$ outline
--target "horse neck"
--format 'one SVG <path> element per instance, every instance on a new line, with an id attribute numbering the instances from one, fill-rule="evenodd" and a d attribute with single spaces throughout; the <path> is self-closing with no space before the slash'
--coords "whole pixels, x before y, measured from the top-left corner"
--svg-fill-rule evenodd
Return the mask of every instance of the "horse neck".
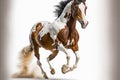
<path id="1" fill-rule="evenodd" d="M 62 22 L 67 24 L 68 20 L 68 18 L 65 18 L 66 13 L 71 12 L 71 6 L 73 1 L 72 1 L 68 3 L 61 14 L 57 19 L 58 20 Z"/>
<path id="2" fill-rule="evenodd" d="M 71 17 L 69 21 L 68 20 L 67 25 L 70 31 L 74 31 L 72 30 L 76 29 L 76 23 L 77 19 Z"/>
<path id="3" fill-rule="evenodd" d="M 68 20 L 66 19 L 68 18 L 64 18 L 65 13 L 62 13 L 59 18 L 56 19 L 59 20 L 61 22 L 66 24 Z"/>

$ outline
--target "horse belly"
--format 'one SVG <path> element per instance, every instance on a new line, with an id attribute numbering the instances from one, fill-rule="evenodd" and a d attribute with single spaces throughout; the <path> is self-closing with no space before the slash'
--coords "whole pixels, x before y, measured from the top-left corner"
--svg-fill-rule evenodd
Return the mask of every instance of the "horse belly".
<path id="1" fill-rule="evenodd" d="M 51 38 L 49 33 L 45 34 L 41 39 L 41 41 L 39 38 L 39 41 L 42 47 L 48 50 L 52 50 L 56 48 L 54 44 L 52 43 L 54 43 L 52 38 Z"/>

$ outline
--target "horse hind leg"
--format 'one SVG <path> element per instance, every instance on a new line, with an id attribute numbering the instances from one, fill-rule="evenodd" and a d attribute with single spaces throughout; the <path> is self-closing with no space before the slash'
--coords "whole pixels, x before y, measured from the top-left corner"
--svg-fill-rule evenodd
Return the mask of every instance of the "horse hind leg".
<path id="1" fill-rule="evenodd" d="M 44 78 L 48 79 L 48 78 L 45 72 L 42 67 L 42 65 L 40 61 L 39 48 L 40 47 L 34 47 L 34 50 L 35 56 L 37 59 L 37 63 L 41 70 Z"/>
<path id="2" fill-rule="evenodd" d="M 47 59 L 47 61 L 50 67 L 51 71 L 50 70 L 51 74 L 55 74 L 55 69 L 51 66 L 50 61 L 54 59 L 57 55 L 59 51 L 55 49 L 55 50 L 52 51 L 52 55 L 51 53 Z"/>

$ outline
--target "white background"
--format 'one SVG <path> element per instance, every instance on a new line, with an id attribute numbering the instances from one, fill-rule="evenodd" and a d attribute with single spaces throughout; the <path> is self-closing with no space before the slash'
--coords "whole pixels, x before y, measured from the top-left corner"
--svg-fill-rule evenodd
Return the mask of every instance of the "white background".
<path id="1" fill-rule="evenodd" d="M 61 73 L 61 66 L 66 63 L 66 58 L 64 53 L 60 52 L 59 53 L 58 55 L 51 63 L 54 67 L 56 69 L 56 73 L 55 75 L 51 75 L 49 71 L 49 67 L 46 61 L 47 56 L 49 56 L 50 52 L 43 49 L 40 49 L 41 61 L 43 65 L 44 70 L 45 70 L 50 78 L 67 78 L 71 79 L 88 80 L 110 80 L 113 66 L 112 65 L 112 58 L 111 56 L 113 52 L 112 51 L 111 43 L 110 38 L 110 24 L 109 19 L 110 21 L 110 14 L 109 16 L 110 10 L 110 5 L 109 0 L 87 0 L 87 2 L 86 3 L 88 7 L 87 12 L 87 18 L 89 22 L 89 24 L 86 29 L 82 29 L 80 24 L 77 21 L 77 25 L 76 27 L 80 35 L 79 46 L 79 50 L 80 60 L 78 66 L 78 68 L 73 71 L 66 74 L 65 75 Z M 19 52 L 22 48 L 28 45 L 29 45 L 29 36 L 30 30 L 34 24 L 40 21 L 49 21 L 51 22 L 55 20 L 56 18 L 53 12 L 55 9 L 54 5 L 56 5 L 62 0 L 11 0 L 11 3 L 9 17 L 9 27 L 10 31 L 9 38 L 10 40 L 9 45 L 9 54 L 8 59 L 9 65 L 7 66 L 10 66 L 9 73 L 10 75 L 18 70 L 16 66 L 18 62 L 18 58 Z M 69 50 L 71 57 L 71 65 L 74 61 L 74 54 L 70 51 Z M 33 63 L 34 61 L 34 66 L 36 63 L 36 58 L 34 58 Z"/>

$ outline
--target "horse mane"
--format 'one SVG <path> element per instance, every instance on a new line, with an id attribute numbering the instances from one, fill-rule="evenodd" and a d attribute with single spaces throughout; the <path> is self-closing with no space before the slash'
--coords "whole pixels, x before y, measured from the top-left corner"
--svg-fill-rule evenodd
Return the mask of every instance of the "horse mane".
<path id="1" fill-rule="evenodd" d="M 58 2 L 60 3 L 57 5 L 55 5 L 56 9 L 54 12 L 55 14 L 55 16 L 59 17 L 67 4 L 71 1 L 73 0 L 67 0 L 65 1 Z"/>
<path id="2" fill-rule="evenodd" d="M 55 16 L 59 17 L 63 11 L 66 5 L 71 1 L 73 0 L 67 0 L 59 2 L 59 4 L 54 6 L 56 7 L 56 8 L 54 12 L 55 14 Z M 83 0 L 78 0 L 78 3 L 81 3 L 82 1 Z"/>

